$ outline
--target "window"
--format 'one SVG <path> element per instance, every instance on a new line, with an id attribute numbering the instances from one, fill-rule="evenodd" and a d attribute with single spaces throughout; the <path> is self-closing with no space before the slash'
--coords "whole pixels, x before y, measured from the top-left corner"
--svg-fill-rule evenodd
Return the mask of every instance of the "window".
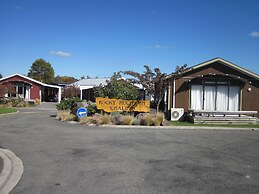
<path id="1" fill-rule="evenodd" d="M 29 96 L 30 90 L 30 86 L 23 84 L 16 84 L 15 87 L 16 95 L 15 93 L 13 97 L 19 97 L 27 100 L 30 99 L 30 94 Z"/>
<path id="2" fill-rule="evenodd" d="M 208 110 L 215 111 L 213 110 L 222 111 L 237 111 L 239 110 L 240 100 L 240 87 L 238 86 L 234 86 L 226 85 L 227 82 L 221 82 L 214 84 L 211 83 L 213 82 L 204 82 L 204 84 L 202 85 L 192 85 L 191 88 L 191 102 L 190 104 L 192 109 L 197 110 Z"/>

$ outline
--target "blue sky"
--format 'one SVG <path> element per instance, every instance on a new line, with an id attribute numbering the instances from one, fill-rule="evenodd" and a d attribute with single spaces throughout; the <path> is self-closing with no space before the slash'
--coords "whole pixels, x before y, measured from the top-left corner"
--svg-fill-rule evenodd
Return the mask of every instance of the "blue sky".
<path id="1" fill-rule="evenodd" d="M 0 0 L 0 22 L 1 26 L 0 37 L 0 73 L 4 76 L 18 73 L 27 75 L 28 71 L 35 60 L 41 58 L 51 63 L 56 75 L 68 75 L 77 78 L 88 75 L 92 77 L 110 77 L 115 71 L 128 70 L 143 72 L 145 63 L 152 68 L 159 67 L 161 71 L 168 74 L 174 71 L 176 66 L 185 64 L 189 67 L 216 57 L 220 57 L 259 74 L 259 0 L 253 0 L 163 0 Z"/>

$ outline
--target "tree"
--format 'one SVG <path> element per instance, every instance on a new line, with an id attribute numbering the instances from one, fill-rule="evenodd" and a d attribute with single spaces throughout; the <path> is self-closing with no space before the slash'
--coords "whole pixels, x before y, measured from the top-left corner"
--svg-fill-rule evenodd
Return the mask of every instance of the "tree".
<path id="1" fill-rule="evenodd" d="M 95 97 L 105 97 L 118 99 L 129 100 L 136 100 L 138 97 L 139 93 L 136 87 L 126 81 L 127 80 L 121 79 L 120 73 L 114 73 L 114 75 L 112 76 L 110 81 L 108 81 L 106 86 L 101 85 L 98 87 L 97 87 L 94 89 Z"/>
<path id="2" fill-rule="evenodd" d="M 176 66 L 175 71 L 174 75 L 175 73 L 175 76 L 181 76 L 184 71 L 186 70 L 187 66 L 187 64 L 185 64 L 181 66 Z"/>
<path id="3" fill-rule="evenodd" d="M 74 85 L 69 85 L 71 86 L 66 86 L 64 89 L 63 96 L 67 98 L 80 97 L 80 88 L 78 86 Z"/>
<path id="4" fill-rule="evenodd" d="M 14 86 L 9 83 L 8 84 L 2 85 L 0 85 L 0 96 L 5 96 L 3 95 L 7 94 L 12 97 L 12 96 L 16 94 L 16 91 Z"/>
<path id="5" fill-rule="evenodd" d="M 56 76 L 54 79 L 54 83 L 73 83 L 77 81 L 79 81 L 73 77 L 67 76 Z"/>
<path id="6" fill-rule="evenodd" d="M 88 75 L 85 77 L 84 75 L 79 78 L 81 79 L 90 79 L 92 78 Z"/>
<path id="7" fill-rule="evenodd" d="M 0 74 L 0 79 L 3 78 L 2 74 Z"/>
<path id="8" fill-rule="evenodd" d="M 137 72 L 128 70 L 129 71 L 122 71 L 123 74 L 129 75 L 133 77 L 133 78 L 128 79 L 129 82 L 133 84 L 138 84 L 142 85 L 145 90 L 147 91 L 148 95 L 149 95 L 153 98 L 156 105 L 157 111 L 158 111 L 160 103 L 161 103 L 163 95 L 162 89 L 164 88 L 161 84 L 165 83 L 164 82 L 164 79 L 166 75 L 167 74 L 161 73 L 161 72 L 159 68 L 154 68 L 154 72 L 148 65 L 144 65 L 144 66 L 146 70 L 142 74 Z M 155 84 L 158 83 L 159 81 L 159 87 L 156 87 Z"/>
<path id="9" fill-rule="evenodd" d="M 53 83 L 54 79 L 54 70 L 51 65 L 51 64 L 42 59 L 38 59 L 32 64 L 31 68 L 30 68 L 27 76 L 42 82 L 45 83 Z"/>

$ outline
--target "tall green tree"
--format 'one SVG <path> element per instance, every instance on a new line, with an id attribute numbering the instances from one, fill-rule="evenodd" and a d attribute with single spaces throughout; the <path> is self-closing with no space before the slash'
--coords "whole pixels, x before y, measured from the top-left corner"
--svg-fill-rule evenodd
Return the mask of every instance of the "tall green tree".
<path id="1" fill-rule="evenodd" d="M 31 78 L 35 79 L 44 83 L 53 83 L 54 79 L 54 70 L 49 62 L 44 61 L 46 60 L 40 59 L 36 59 L 38 60 L 34 61 L 29 71 L 27 76 Z"/>
<path id="2" fill-rule="evenodd" d="M 114 73 L 114 75 L 112 76 L 110 81 L 105 86 L 101 85 L 98 87 L 97 87 L 94 89 L 95 97 L 105 97 L 118 99 L 129 100 L 135 100 L 138 98 L 139 94 L 139 92 L 137 88 L 133 85 L 127 82 L 126 80 L 122 79 L 120 73 Z"/>

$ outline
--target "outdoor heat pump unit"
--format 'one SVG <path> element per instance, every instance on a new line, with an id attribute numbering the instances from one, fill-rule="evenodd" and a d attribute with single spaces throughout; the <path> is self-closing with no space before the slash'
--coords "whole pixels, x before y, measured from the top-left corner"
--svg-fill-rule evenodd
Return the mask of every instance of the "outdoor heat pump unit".
<path id="1" fill-rule="evenodd" d="M 184 109 L 182 108 L 172 108 L 171 111 L 171 121 L 177 121 L 182 117 L 184 113 Z"/>

